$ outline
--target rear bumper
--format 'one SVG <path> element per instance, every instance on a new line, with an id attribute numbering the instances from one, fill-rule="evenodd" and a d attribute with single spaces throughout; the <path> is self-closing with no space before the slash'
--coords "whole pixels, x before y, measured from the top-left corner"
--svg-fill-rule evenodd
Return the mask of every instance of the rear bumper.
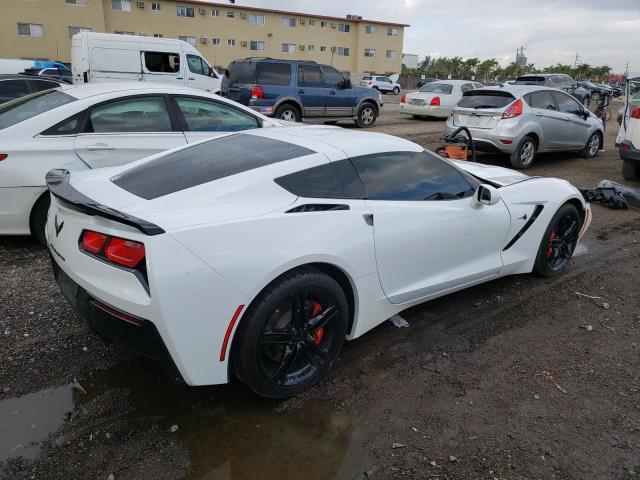
<path id="1" fill-rule="evenodd" d="M 54 276 L 62 293 L 76 312 L 88 325 L 97 334 L 104 339 L 128 347 L 139 354 L 159 362 L 171 380 L 177 383 L 184 383 L 183 379 L 163 341 L 155 325 L 150 321 L 134 316 L 110 306 L 98 299 L 93 297 L 84 289 L 72 280 L 60 267 L 53 256 L 58 254 L 53 251 L 50 255 Z"/>
<path id="2" fill-rule="evenodd" d="M 37 199 L 46 191 L 46 187 L 0 187 L 0 235 L 29 235 L 31 232 L 29 223 L 31 211 Z"/>
<path id="3" fill-rule="evenodd" d="M 624 139 L 619 145 L 619 154 L 622 159 L 626 161 L 630 161 L 636 163 L 640 163 L 640 150 L 635 147 L 630 141 Z"/>
<path id="4" fill-rule="evenodd" d="M 425 106 L 417 105 L 413 105 L 409 103 L 401 104 L 400 113 L 411 115 L 423 116 L 427 116 L 441 118 L 445 118 L 449 116 L 451 112 L 451 107 L 440 107 L 427 105 Z"/>

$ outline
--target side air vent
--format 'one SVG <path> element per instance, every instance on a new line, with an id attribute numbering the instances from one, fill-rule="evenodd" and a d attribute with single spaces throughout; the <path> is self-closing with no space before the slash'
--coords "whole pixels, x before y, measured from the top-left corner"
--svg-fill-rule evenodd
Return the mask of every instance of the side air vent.
<path id="1" fill-rule="evenodd" d="M 517 242 L 531 226 L 535 221 L 544 208 L 543 205 L 536 205 L 532 214 L 529 219 L 523 227 L 511 240 L 503 249 L 503 252 L 507 250 Z"/>
<path id="2" fill-rule="evenodd" d="M 345 210 L 349 210 L 349 206 L 342 204 L 305 204 L 292 208 L 284 213 L 298 213 L 315 212 L 328 211 Z"/>

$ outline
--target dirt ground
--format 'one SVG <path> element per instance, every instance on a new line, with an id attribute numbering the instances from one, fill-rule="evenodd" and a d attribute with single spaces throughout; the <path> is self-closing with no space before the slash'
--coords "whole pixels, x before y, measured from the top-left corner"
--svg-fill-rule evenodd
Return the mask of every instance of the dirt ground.
<path id="1" fill-rule="evenodd" d="M 224 386 L 192 388 L 170 384 L 157 365 L 98 339 L 70 310 L 52 278 L 47 252 L 27 238 L 0 238 L 0 479 L 298 479 L 624 479 L 640 475 L 640 254 L 640 215 L 638 211 L 613 211 L 593 205 L 594 221 L 566 275 L 549 281 L 529 275 L 509 277 L 436 300 L 402 312 L 410 327 L 398 329 L 387 323 L 346 346 L 330 377 L 302 396 L 282 402 L 259 399 L 237 382 Z M 589 161 L 570 154 L 541 155 L 530 174 L 562 177 L 581 187 L 590 187 L 605 178 L 622 182 L 621 164 L 613 144 L 617 127 L 612 123 L 606 137 L 606 151 Z M 385 112 L 372 130 L 395 134 L 434 149 L 442 131 L 442 121 L 399 118 L 396 97 L 386 97 Z M 507 158 L 486 154 L 479 161 L 508 166 Z"/>

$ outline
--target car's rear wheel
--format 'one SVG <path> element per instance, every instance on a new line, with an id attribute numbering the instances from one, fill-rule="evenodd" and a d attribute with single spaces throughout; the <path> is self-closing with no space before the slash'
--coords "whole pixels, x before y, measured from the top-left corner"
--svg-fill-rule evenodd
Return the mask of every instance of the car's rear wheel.
<path id="1" fill-rule="evenodd" d="M 298 108 L 291 104 L 287 103 L 282 105 L 281 105 L 276 109 L 275 116 L 278 119 L 293 122 L 301 122 L 301 114 Z"/>
<path id="2" fill-rule="evenodd" d="M 376 121 L 378 114 L 376 107 L 372 103 L 366 102 L 358 109 L 356 121 L 355 122 L 357 127 L 364 128 L 371 127 Z"/>
<path id="3" fill-rule="evenodd" d="M 598 132 L 594 132 L 589 138 L 585 146 L 580 153 L 585 158 L 592 158 L 596 156 L 601 145 L 601 137 Z"/>
<path id="4" fill-rule="evenodd" d="M 398 87 L 394 87 L 393 92 L 394 95 L 398 95 L 400 92 L 400 88 Z"/>
<path id="5" fill-rule="evenodd" d="M 534 272 L 544 277 L 550 277 L 558 275 L 564 271 L 567 267 L 576 247 L 581 226 L 581 218 L 575 206 L 568 203 L 562 206 L 556 213 L 549 224 L 539 247 L 534 267 Z"/>
<path id="6" fill-rule="evenodd" d="M 525 169 L 530 167 L 534 161 L 537 149 L 537 144 L 534 138 L 530 136 L 525 136 L 518 145 L 514 153 L 510 157 L 511 164 L 514 168 L 521 169 Z"/>
<path id="7" fill-rule="evenodd" d="M 48 191 L 37 200 L 32 209 L 29 222 L 31 234 L 39 244 L 46 246 L 47 242 L 45 233 L 45 229 L 49 207 L 50 207 L 50 195 Z"/>
<path id="8" fill-rule="evenodd" d="M 640 180 L 640 162 L 629 161 L 627 160 L 623 160 L 622 172 L 623 176 L 626 180 Z"/>
<path id="9" fill-rule="evenodd" d="M 349 315 L 347 299 L 343 290 L 334 279 L 314 268 L 302 268 L 277 280 L 260 294 L 249 308 L 238 328 L 231 353 L 232 368 L 236 375 L 250 388 L 262 396 L 273 398 L 284 398 L 298 394 L 319 381 L 330 369 L 341 349 L 347 329 Z"/>

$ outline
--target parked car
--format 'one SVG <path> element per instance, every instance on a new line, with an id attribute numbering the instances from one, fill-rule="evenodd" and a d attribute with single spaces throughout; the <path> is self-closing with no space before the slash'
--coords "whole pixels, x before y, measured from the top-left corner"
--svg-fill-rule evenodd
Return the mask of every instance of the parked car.
<path id="1" fill-rule="evenodd" d="M 37 92 L 59 87 L 65 83 L 57 79 L 42 77 L 35 78 L 30 76 L 18 74 L 12 75 L 0 75 L 0 104 Z"/>
<path id="2" fill-rule="evenodd" d="M 221 77 L 216 71 L 204 58 L 200 52 L 187 42 L 175 39 L 87 32 L 83 32 L 73 35 L 71 52 L 73 84 L 122 81 L 148 81 L 174 84 L 178 86 L 185 86 L 215 93 L 220 91 Z"/>
<path id="3" fill-rule="evenodd" d="M 579 86 L 575 80 L 569 76 L 564 74 L 529 74 L 518 77 L 513 84 L 518 85 L 528 85 L 543 86 L 562 90 L 572 95 L 580 101 L 584 105 L 588 107 L 592 98 L 591 93 L 588 89 Z"/>
<path id="4" fill-rule="evenodd" d="M 71 72 L 68 66 L 60 62 L 41 60 L 4 59 L 0 59 L 0 74 L 19 74 L 31 70 L 40 72 L 39 71 L 46 69 L 54 70 L 56 72 L 49 72 L 43 74 L 46 76 L 58 76 L 50 74 L 55 73 L 69 77 L 70 77 Z"/>
<path id="5" fill-rule="evenodd" d="M 462 96 L 464 92 L 474 89 L 483 87 L 481 83 L 464 80 L 439 80 L 424 85 L 419 90 L 403 95 L 401 99 L 400 108 L 400 114 L 412 115 L 414 118 L 427 117 L 445 118 L 450 115 L 451 111 Z"/>
<path id="6" fill-rule="evenodd" d="M 350 80 L 333 67 L 310 61 L 280 60 L 269 58 L 248 58 L 231 62 L 222 81 L 221 94 L 268 116 L 272 116 L 282 120 L 300 122 L 303 118 L 322 117 L 329 120 L 353 119 L 358 127 L 370 127 L 375 123 L 382 105 L 379 92 L 370 89 L 352 85 Z"/>
<path id="7" fill-rule="evenodd" d="M 397 96 L 401 90 L 400 84 L 385 76 L 374 75 L 372 76 L 363 76 L 360 82 L 360 86 L 373 89 L 378 91 L 383 94 L 388 93 L 392 93 Z"/>
<path id="8" fill-rule="evenodd" d="M 234 375 L 261 396 L 279 398 L 298 394 L 324 377 L 336 361 L 345 339 L 356 339 L 396 313 L 433 298 L 506 275 L 534 272 L 547 278 L 563 273 L 592 215 L 579 190 L 560 179 L 527 176 L 507 169 L 468 162 L 452 163 L 407 140 L 378 133 L 352 131 L 333 127 L 295 127 L 244 132 L 168 152 L 122 167 L 85 172 L 51 171 L 46 179 L 53 197 L 46 231 L 55 277 L 68 301 L 101 337 L 121 342 L 162 361 L 172 377 L 191 385 L 222 384 Z"/>
<path id="9" fill-rule="evenodd" d="M 625 101 L 620 129 L 616 141 L 623 164 L 622 172 L 625 179 L 630 180 L 640 180 L 640 77 L 628 79 L 626 89 Z"/>
<path id="10" fill-rule="evenodd" d="M 44 180 L 46 172 L 52 168 L 63 167 L 69 170 L 83 170 L 125 164 L 152 154 L 228 132 L 264 127 L 273 127 L 281 124 L 239 104 L 202 91 L 179 86 L 138 82 L 94 84 L 80 86 L 66 86 L 33 94 L 0 106 L 0 223 L 0 235 L 32 234 L 44 244 L 44 224 L 49 203 Z"/>
<path id="11" fill-rule="evenodd" d="M 64 69 L 57 67 L 52 67 L 50 68 L 35 68 L 25 69 L 23 73 L 24 75 L 35 76 L 39 76 L 56 79 L 60 81 L 68 84 L 72 84 L 72 77 L 70 69 Z"/>
<path id="12" fill-rule="evenodd" d="M 446 121 L 445 134 L 449 134 L 461 126 L 469 128 L 474 140 L 474 145 L 478 151 L 500 152 L 510 155 L 511 165 L 516 168 L 523 169 L 532 166 L 537 153 L 557 151 L 579 151 L 586 159 L 596 156 L 604 137 L 603 124 L 599 119 L 572 96 L 562 91 L 545 87 L 529 85 L 505 85 L 501 87 L 490 87 L 466 92 Z"/>

